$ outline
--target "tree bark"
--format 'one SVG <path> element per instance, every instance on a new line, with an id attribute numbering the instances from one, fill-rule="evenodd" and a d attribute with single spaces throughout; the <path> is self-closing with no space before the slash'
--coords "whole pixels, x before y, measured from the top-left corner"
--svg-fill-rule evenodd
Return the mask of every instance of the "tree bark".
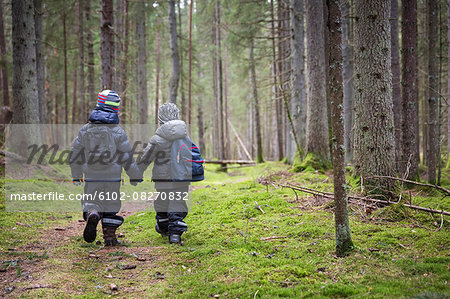
<path id="1" fill-rule="evenodd" d="M 178 86 L 180 75 L 180 65 L 178 49 L 176 18 L 175 7 L 175 0 L 168 0 L 168 5 L 169 11 L 168 15 L 169 21 L 170 45 L 170 49 L 172 62 L 172 75 L 170 79 L 169 86 L 169 90 L 168 101 L 175 104 L 177 103 L 177 98 Z"/>
<path id="2" fill-rule="evenodd" d="M 401 161 L 402 154 L 401 143 L 401 135 L 402 131 L 401 127 L 402 121 L 401 122 L 402 114 L 402 100 L 401 96 L 400 73 L 399 50 L 399 31 L 398 27 L 399 17 L 398 0 L 391 0 L 390 22 L 391 34 L 391 58 L 392 80 L 392 88 L 393 106 L 394 116 L 395 138 L 395 147 L 396 165 L 398 171 L 400 168 L 400 164 L 408 162 L 406 161 Z"/>
<path id="3" fill-rule="evenodd" d="M 90 31 L 90 26 L 92 26 L 91 21 L 91 1 L 85 1 L 85 8 L 87 28 L 88 28 L 86 37 L 87 41 L 88 66 L 87 83 L 88 99 L 92 100 L 97 99 L 97 94 L 95 90 L 95 71 L 94 66 L 95 68 L 94 51 L 94 44 L 91 29 Z M 88 100 L 85 103 L 86 110 L 85 108 L 84 115 L 85 119 L 81 120 L 83 121 L 87 120 L 89 116 L 89 105 L 90 101 Z"/>
<path id="4" fill-rule="evenodd" d="M 224 62 L 223 66 L 224 82 L 224 129 L 225 147 L 224 152 L 225 150 L 225 156 L 227 159 L 231 159 L 231 140 L 229 126 L 229 91 L 228 62 L 228 55 L 227 50 L 225 47 Z"/>
<path id="5" fill-rule="evenodd" d="M 13 112 L 13 122 L 16 124 L 35 124 L 39 123 L 38 93 L 36 69 L 35 23 L 34 16 L 34 5 L 33 0 L 14 0 L 12 3 L 12 33 L 13 55 Z"/>
<path id="6" fill-rule="evenodd" d="M 77 101 L 77 88 L 78 82 L 77 68 L 74 68 L 73 85 L 73 92 L 72 103 L 72 107 L 71 111 L 72 111 L 71 119 L 71 123 L 73 124 L 77 124 L 77 110 L 79 109 Z"/>
<path id="7" fill-rule="evenodd" d="M 428 182 L 431 184 L 435 184 L 436 180 L 437 156 L 439 143 L 438 136 L 438 102 L 439 98 L 438 89 L 438 75 L 437 52 L 438 20 L 438 4 L 437 0 L 428 0 L 427 4 L 428 14 L 428 58 L 428 88 L 429 92 L 428 105 L 428 143 L 427 164 Z"/>
<path id="8" fill-rule="evenodd" d="M 344 119 L 342 61 L 342 55 L 341 46 L 342 42 L 341 17 L 341 13 L 339 7 L 340 0 L 327 0 L 328 12 L 328 34 L 329 38 L 328 49 L 328 63 L 329 61 L 327 81 L 328 92 L 331 102 L 332 133 L 333 171 L 334 194 L 335 208 L 335 224 L 336 250 L 337 256 L 345 256 L 353 247 L 349 222 L 347 205 L 348 199 L 346 190 L 345 165 L 344 126 Z"/>
<path id="9" fill-rule="evenodd" d="M 189 36 L 188 53 L 189 57 L 188 74 L 188 115 L 187 120 L 189 124 L 192 124 L 192 71 L 192 26 L 193 8 L 193 4 L 194 0 L 190 0 L 189 11 Z"/>
<path id="10" fill-rule="evenodd" d="M 262 144 L 262 140 L 260 118 L 260 112 L 258 98 L 257 90 L 256 75 L 255 67 L 254 52 L 254 42 L 252 38 L 250 41 L 249 55 L 250 69 L 250 75 L 253 101 L 255 112 L 255 117 L 256 139 L 256 163 L 260 163 L 264 162 Z"/>
<path id="11" fill-rule="evenodd" d="M 287 97 L 288 91 L 288 87 L 287 85 L 289 76 L 288 75 L 290 68 L 287 63 L 289 55 L 289 38 L 290 34 L 289 25 L 289 7 L 285 1 L 278 1 L 278 63 L 277 67 L 278 75 L 278 80 L 279 86 L 278 86 L 277 109 L 277 128 L 278 150 L 278 159 L 281 161 L 285 156 L 285 146 L 288 138 L 285 137 L 286 129 L 286 119 L 285 100 Z"/>
<path id="12" fill-rule="evenodd" d="M 448 0 L 447 3 L 448 8 L 447 13 L 448 18 L 447 19 L 447 34 L 448 52 L 447 57 L 448 55 L 447 74 L 448 78 L 447 79 L 447 105 L 448 103 L 447 110 L 447 148 L 448 158 L 450 162 L 450 0 Z"/>
<path id="13" fill-rule="evenodd" d="M 114 50 L 113 25 L 113 0 L 101 0 L 102 9 L 101 16 L 101 67 L 102 73 L 101 77 L 102 83 L 102 89 L 114 89 L 113 85 L 113 56 Z"/>
<path id="14" fill-rule="evenodd" d="M 181 101 L 180 105 L 181 107 L 180 111 L 181 113 L 181 119 L 186 120 L 187 118 L 186 104 L 186 100 L 184 90 L 184 68 L 183 64 L 184 60 L 183 55 L 183 39 L 182 22 L 181 1 L 183 0 L 179 0 L 177 1 L 178 11 L 178 32 L 177 30 L 178 42 L 179 55 L 180 65 L 180 78 L 179 80 L 180 84 L 179 89 Z"/>
<path id="15" fill-rule="evenodd" d="M 78 34 L 79 68 L 78 96 L 76 100 L 78 103 L 78 108 L 76 112 L 74 108 L 73 114 L 74 112 L 77 115 L 83 115 L 83 116 L 87 114 L 87 106 L 85 94 L 85 73 L 84 68 L 85 64 L 84 45 L 84 25 L 83 8 L 86 0 L 79 0 L 78 5 Z M 77 116 L 75 116 L 72 121 L 76 120 L 78 122 Z"/>
<path id="16" fill-rule="evenodd" d="M 304 15 L 303 0 L 291 0 L 291 5 L 292 9 L 291 16 L 291 22 L 292 32 L 291 41 L 292 65 L 291 80 L 292 84 L 291 95 L 291 106 L 290 106 L 292 121 L 292 136 L 290 144 L 288 144 L 290 155 L 287 155 L 288 160 L 291 164 L 297 151 L 303 156 L 306 143 L 306 109 L 305 76 L 304 47 Z"/>
<path id="17" fill-rule="evenodd" d="M 68 124 L 69 107 L 68 104 L 68 71 L 67 50 L 67 36 L 66 21 L 67 17 L 65 9 L 64 9 L 62 14 L 63 32 L 63 46 L 64 68 L 64 124 Z"/>
<path id="18" fill-rule="evenodd" d="M 115 61 L 114 65 L 115 66 L 113 73 L 113 85 L 116 91 L 122 97 L 122 87 L 121 85 L 122 81 L 121 76 L 122 72 L 119 71 L 119 67 L 123 64 L 121 62 L 122 58 L 122 54 L 123 32 L 123 24 L 121 15 L 123 10 L 122 8 L 123 2 L 122 0 L 116 0 L 115 5 L 115 15 L 117 16 L 114 20 L 115 29 L 115 33 L 116 39 L 115 38 L 114 57 Z"/>
<path id="19" fill-rule="evenodd" d="M 197 113 L 198 129 L 199 146 L 201 151 L 206 154 L 206 150 L 204 132 L 204 127 L 203 106 L 203 101 L 202 103 L 203 94 L 199 94 L 198 103 Z M 201 59 L 200 59 L 198 64 L 198 76 L 199 80 L 201 80 L 203 76 L 200 63 Z"/>
<path id="20" fill-rule="evenodd" d="M 40 123 L 46 123 L 47 119 L 46 118 L 47 114 L 45 102 L 44 97 L 44 87 L 43 72 L 42 49 L 42 0 L 34 0 L 35 12 L 34 18 L 35 22 L 36 47 L 36 71 L 38 94 L 39 118 Z"/>
<path id="21" fill-rule="evenodd" d="M 121 82 L 120 84 L 122 89 L 121 92 L 122 111 L 123 119 L 128 121 L 128 123 L 131 123 L 131 109 L 128 109 L 129 104 L 128 89 L 128 59 L 129 35 L 129 0 L 120 0 L 123 1 L 122 6 L 122 14 L 123 20 L 122 24 L 123 28 L 122 43 L 123 50 L 122 48 L 123 55 L 121 61 L 121 66 L 120 71 L 121 73 L 120 78 Z"/>
<path id="22" fill-rule="evenodd" d="M 343 67 L 343 94 L 344 116 L 344 128 L 345 150 L 345 162 L 348 163 L 353 160 L 353 140 L 354 110 L 354 91 L 353 68 L 353 40 L 352 25 L 350 11 L 350 0 L 344 0 L 342 4 L 342 32 L 343 36 L 342 43 Z"/>
<path id="23" fill-rule="evenodd" d="M 420 53 L 418 56 L 418 69 L 423 71 L 419 72 L 419 86 L 424 88 L 418 88 L 419 92 L 419 114 L 420 122 L 419 120 L 421 137 L 420 144 L 420 151 L 422 155 L 422 164 L 426 165 L 428 148 L 428 126 L 427 122 L 428 116 L 428 37 L 427 30 L 428 32 L 427 15 L 427 1 L 420 1 L 418 4 L 418 26 L 420 34 L 423 38 L 418 39 L 418 45 Z"/>
<path id="24" fill-rule="evenodd" d="M 419 127 L 418 98 L 417 53 L 417 1 L 413 0 L 403 0 L 402 3 L 402 92 L 402 122 L 401 127 L 402 131 L 401 160 L 399 167 L 401 176 L 407 179 L 415 179 L 419 178 L 418 168 L 419 164 Z"/>
<path id="25" fill-rule="evenodd" d="M 2 87 L 2 91 L 3 105 L 5 106 L 9 106 L 11 105 L 9 95 L 8 74 L 6 64 L 6 48 L 4 28 L 3 2 L 3 0 L 0 0 L 0 41 L 1 69 Z"/>
<path id="26" fill-rule="evenodd" d="M 216 142 L 218 143 L 218 158 L 222 160 L 226 159 L 224 145 L 224 131 L 223 100 L 223 70 L 222 65 L 221 42 L 221 21 L 220 0 L 216 0 L 215 7 L 215 47 L 216 67 L 215 65 L 216 73 L 216 78 L 217 82 L 216 85 L 217 89 L 216 106 L 217 120 L 216 124 L 218 128 L 218 134 Z"/>
<path id="27" fill-rule="evenodd" d="M 146 18 L 144 1 L 136 3 L 137 29 L 137 39 L 138 43 L 137 60 L 137 82 L 138 88 L 137 101 L 139 109 L 139 124 L 147 124 L 148 120 L 148 109 L 147 86 L 147 67 L 146 41 L 145 22 Z"/>
<path id="28" fill-rule="evenodd" d="M 323 6 L 318 4 L 312 0 L 306 0 L 306 22 L 307 26 L 306 30 L 307 40 L 307 84 L 308 88 L 307 99 L 308 104 L 307 111 L 307 147 L 307 153 L 311 153 L 322 159 L 329 160 L 329 136 L 327 110 L 326 87 L 325 49 L 324 40 L 324 25 Z"/>
<path id="29" fill-rule="evenodd" d="M 366 191 L 381 193 L 392 191 L 393 185 L 391 181 L 385 180 L 370 180 L 365 178 L 375 175 L 395 176 L 395 145 L 392 94 L 392 77 L 390 60 L 385 57 L 391 57 L 390 30 L 389 20 L 390 14 L 390 1 L 384 0 L 375 0 L 368 2 L 364 0 L 355 0 L 355 15 L 359 17 L 355 19 L 354 35 L 355 43 L 355 153 L 355 170 L 360 174 Z"/>
<path id="30" fill-rule="evenodd" d="M 160 18 L 158 15 L 157 22 L 157 26 L 156 31 L 157 29 L 156 38 L 157 47 L 156 52 L 156 67 L 155 98 L 155 128 L 158 124 L 158 119 L 159 99 L 159 94 L 160 74 L 160 59 L 161 61 L 160 54 L 160 31 L 161 23 Z"/>
<path id="31" fill-rule="evenodd" d="M 273 102 L 275 114 L 273 118 L 273 124 L 276 129 L 276 133 L 277 139 L 273 138 L 274 142 L 273 147 L 274 157 L 280 160 L 280 155 L 282 159 L 282 153 L 278 154 L 279 150 L 279 146 L 282 141 L 280 136 L 283 136 L 279 133 L 278 126 L 278 116 L 280 113 L 279 100 L 280 96 L 279 95 L 278 76 L 278 72 L 276 54 L 276 42 L 275 44 L 276 38 L 275 24 L 274 5 L 274 0 L 271 0 L 270 4 L 271 6 L 271 27 L 272 49 L 272 67 L 273 89 L 272 87 L 273 95 Z"/>

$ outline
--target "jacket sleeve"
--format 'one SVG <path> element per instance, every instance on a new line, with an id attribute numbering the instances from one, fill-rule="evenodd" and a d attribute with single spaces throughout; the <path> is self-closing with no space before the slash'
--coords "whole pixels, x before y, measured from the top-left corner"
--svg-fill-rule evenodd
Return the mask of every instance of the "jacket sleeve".
<path id="1" fill-rule="evenodd" d="M 154 138 L 152 138 L 144 150 L 142 154 L 139 158 L 137 163 L 142 173 L 144 172 L 153 161 L 155 159 L 156 147 L 157 147 L 155 143 L 151 141 Z"/>
<path id="2" fill-rule="evenodd" d="M 83 177 L 83 165 L 84 165 L 86 161 L 85 161 L 83 141 L 84 132 L 84 128 L 85 127 L 81 128 L 76 138 L 74 139 L 69 157 L 69 162 L 71 169 L 71 174 L 73 179 L 82 179 Z"/>
<path id="3" fill-rule="evenodd" d="M 118 162 L 125 170 L 127 174 L 131 180 L 141 180 L 143 176 L 141 171 L 137 165 L 134 160 L 133 154 L 133 150 L 126 134 L 124 130 L 120 129 L 118 133 L 117 148 L 119 152 Z"/>

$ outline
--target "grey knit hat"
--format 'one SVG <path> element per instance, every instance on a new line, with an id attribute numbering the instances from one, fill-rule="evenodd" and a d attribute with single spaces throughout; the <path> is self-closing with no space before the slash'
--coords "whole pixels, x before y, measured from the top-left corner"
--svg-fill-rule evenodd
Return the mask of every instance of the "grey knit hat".
<path id="1" fill-rule="evenodd" d="M 177 106 L 175 104 L 171 103 L 167 103 L 163 105 L 158 109 L 158 118 L 160 125 L 172 120 L 178 120 L 179 118 L 179 110 Z"/>

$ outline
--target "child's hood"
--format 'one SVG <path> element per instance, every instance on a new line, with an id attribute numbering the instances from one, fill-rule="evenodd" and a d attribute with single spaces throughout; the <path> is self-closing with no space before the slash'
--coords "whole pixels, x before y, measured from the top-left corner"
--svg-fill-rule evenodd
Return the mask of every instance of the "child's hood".
<path id="1" fill-rule="evenodd" d="M 178 139 L 185 138 L 187 135 L 187 127 L 184 121 L 180 120 L 173 120 L 167 122 L 161 126 L 157 129 L 155 134 L 169 141 L 177 140 Z"/>

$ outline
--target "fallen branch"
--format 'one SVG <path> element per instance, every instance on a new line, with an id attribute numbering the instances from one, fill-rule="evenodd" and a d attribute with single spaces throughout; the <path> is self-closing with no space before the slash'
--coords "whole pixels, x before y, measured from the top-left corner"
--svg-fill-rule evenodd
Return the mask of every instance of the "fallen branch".
<path id="1" fill-rule="evenodd" d="M 395 180 L 412 184 L 420 186 L 430 187 L 431 188 L 435 188 L 440 191 L 450 196 L 450 190 L 447 189 L 437 185 L 428 184 L 426 183 L 422 183 L 410 180 L 395 177 L 387 176 L 373 176 L 365 178 L 368 179 L 372 179 L 370 178 L 379 179 L 388 179 Z"/>
<path id="2" fill-rule="evenodd" d="M 24 288 L 24 290 L 40 289 L 43 288 L 53 288 L 52 286 L 46 285 L 40 285 L 39 284 L 29 287 Z"/>
<path id="3" fill-rule="evenodd" d="M 256 206 L 254 207 L 260 210 L 263 214 L 265 214 L 264 210 L 262 208 L 257 202 L 256 200 L 255 202 Z"/>
<path id="4" fill-rule="evenodd" d="M 286 236 L 270 236 L 272 237 L 268 237 L 260 238 L 261 241 L 266 241 L 270 240 L 283 239 L 288 237 Z"/>
<path id="5" fill-rule="evenodd" d="M 11 158 L 20 162 L 26 162 L 27 160 L 27 159 L 17 154 L 10 152 L 2 150 L 0 150 L 0 155 L 7 157 L 7 158 Z"/>
<path id="6" fill-rule="evenodd" d="M 272 182 L 269 184 L 276 186 L 294 189 L 303 192 L 318 196 L 322 196 L 322 197 L 334 200 L 334 197 L 332 193 L 330 193 L 301 186 L 295 185 Z M 352 203 L 359 203 L 356 201 L 362 201 L 378 203 L 385 205 L 391 205 L 397 203 L 391 202 L 385 200 L 354 196 L 348 196 L 349 200 L 353 199 L 354 201 L 349 201 Z M 450 212 L 442 210 L 437 210 L 414 205 L 410 204 L 403 203 L 402 205 L 409 208 L 422 211 L 450 216 Z"/>

